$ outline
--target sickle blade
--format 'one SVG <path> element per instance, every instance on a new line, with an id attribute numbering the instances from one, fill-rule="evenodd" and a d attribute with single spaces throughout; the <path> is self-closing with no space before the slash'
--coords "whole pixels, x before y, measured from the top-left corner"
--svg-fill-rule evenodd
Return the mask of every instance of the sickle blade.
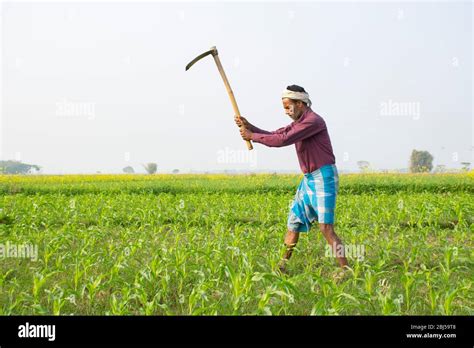
<path id="1" fill-rule="evenodd" d="M 206 56 L 210 54 L 217 54 L 217 50 L 216 51 L 215 47 L 214 47 L 209 50 L 201 54 L 195 58 L 189 63 L 186 66 L 186 71 L 193 65 L 198 61 Z"/>

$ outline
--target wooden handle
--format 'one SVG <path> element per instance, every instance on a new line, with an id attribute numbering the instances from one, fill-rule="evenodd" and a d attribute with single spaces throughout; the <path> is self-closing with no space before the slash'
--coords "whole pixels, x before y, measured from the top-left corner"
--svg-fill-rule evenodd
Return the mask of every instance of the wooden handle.
<path id="1" fill-rule="evenodd" d="M 216 54 L 214 55 L 213 56 L 215 61 L 218 69 L 224 82 L 225 86 L 233 107 L 235 115 L 239 117 L 241 116 L 239 109 L 232 90 L 229 83 L 219 58 L 217 54 Z M 252 150 L 253 148 L 251 141 L 248 140 L 246 141 L 248 150 Z"/>

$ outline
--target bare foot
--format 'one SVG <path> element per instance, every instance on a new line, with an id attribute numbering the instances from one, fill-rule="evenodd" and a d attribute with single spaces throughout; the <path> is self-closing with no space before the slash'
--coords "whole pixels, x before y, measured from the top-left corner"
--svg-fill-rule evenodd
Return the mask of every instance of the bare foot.
<path id="1" fill-rule="evenodd" d="M 283 274 L 288 274 L 287 265 L 288 260 L 284 259 L 283 259 L 279 262 L 278 266 L 278 270 Z"/>
<path id="2" fill-rule="evenodd" d="M 346 279 L 350 276 L 351 272 L 350 268 L 347 266 L 345 266 L 341 268 L 333 275 L 333 279 L 337 282 L 340 282 Z"/>

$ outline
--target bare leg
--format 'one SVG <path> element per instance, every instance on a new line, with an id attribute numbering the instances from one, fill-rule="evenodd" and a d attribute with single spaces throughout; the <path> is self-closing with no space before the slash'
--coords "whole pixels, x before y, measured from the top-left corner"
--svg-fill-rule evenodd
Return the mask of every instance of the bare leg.
<path id="1" fill-rule="evenodd" d="M 284 258 L 288 260 L 291 257 L 293 250 L 297 243 L 299 238 L 299 233 L 291 231 L 288 231 L 285 237 L 285 241 L 284 242 L 287 248 L 286 252 L 285 253 Z"/>
<path id="2" fill-rule="evenodd" d="M 349 265 L 346 258 L 343 244 L 339 238 L 336 234 L 334 230 L 334 226 L 332 224 L 328 224 L 320 223 L 320 229 L 328 244 L 332 247 L 333 253 L 336 257 L 337 261 L 342 268 Z"/>
<path id="3" fill-rule="evenodd" d="M 288 231 L 285 237 L 284 244 L 285 242 L 286 249 L 285 253 L 281 261 L 280 260 L 279 267 L 280 271 L 285 272 L 286 270 L 285 265 L 286 267 L 286 263 L 290 258 L 293 252 L 293 250 L 297 243 L 299 238 L 299 233 L 291 231 Z"/>

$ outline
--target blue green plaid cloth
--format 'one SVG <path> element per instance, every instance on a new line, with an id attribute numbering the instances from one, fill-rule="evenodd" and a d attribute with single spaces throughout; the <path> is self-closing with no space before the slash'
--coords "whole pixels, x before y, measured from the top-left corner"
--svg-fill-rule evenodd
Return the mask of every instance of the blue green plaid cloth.
<path id="1" fill-rule="evenodd" d="M 334 164 L 322 166 L 322 167 L 311 173 L 305 174 L 298 188 L 294 199 L 291 205 L 287 223 L 289 231 L 298 232 L 308 232 L 312 224 L 316 219 L 319 223 L 334 224 L 336 200 L 339 184 L 339 179 L 337 169 Z"/>

